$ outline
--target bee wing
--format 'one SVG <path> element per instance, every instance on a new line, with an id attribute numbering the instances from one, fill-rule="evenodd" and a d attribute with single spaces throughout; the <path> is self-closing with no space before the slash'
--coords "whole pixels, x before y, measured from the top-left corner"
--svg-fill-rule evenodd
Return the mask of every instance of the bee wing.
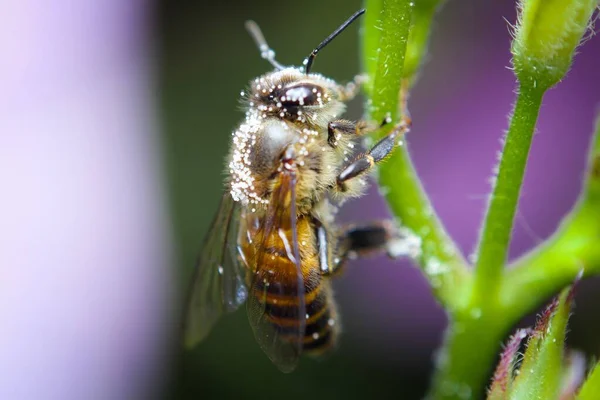
<path id="1" fill-rule="evenodd" d="M 197 263 L 189 294 L 184 325 L 184 341 L 187 347 L 192 347 L 205 338 L 217 320 L 223 313 L 235 311 L 247 298 L 246 276 L 247 270 L 241 263 L 237 251 L 237 242 L 240 225 L 240 208 L 227 191 L 223 196 L 217 213 L 206 237 Z"/>
<path id="2" fill-rule="evenodd" d="M 300 261 L 296 224 L 297 219 L 295 199 L 296 193 L 296 175 L 294 171 L 285 170 L 280 173 L 269 202 L 268 209 L 256 236 L 259 241 L 252 271 L 249 295 L 247 305 L 248 317 L 257 341 L 263 350 L 276 366 L 284 372 L 290 372 L 295 368 L 302 349 L 305 326 L 305 313 L 304 284 Z M 280 321 L 285 321 L 285 326 Z"/>

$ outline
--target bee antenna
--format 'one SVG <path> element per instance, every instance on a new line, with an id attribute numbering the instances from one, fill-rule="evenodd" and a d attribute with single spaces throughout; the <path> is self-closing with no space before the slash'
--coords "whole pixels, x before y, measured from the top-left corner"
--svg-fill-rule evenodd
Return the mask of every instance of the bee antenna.
<path id="1" fill-rule="evenodd" d="M 246 28 L 257 45 L 261 53 L 261 57 L 266 60 L 270 63 L 276 68 L 281 70 L 285 68 L 284 66 L 278 63 L 275 59 L 275 52 L 270 48 L 265 39 L 263 35 L 261 30 L 256 22 L 250 20 L 245 23 Z"/>
<path id="2" fill-rule="evenodd" d="M 311 68 L 314 60 L 316 57 L 319 51 L 327 45 L 353 22 L 363 14 L 365 13 L 365 9 L 360 9 L 362 10 L 357 11 L 324 40 L 318 45 L 304 61 L 303 63 L 305 66 L 305 73 L 309 74 Z"/>

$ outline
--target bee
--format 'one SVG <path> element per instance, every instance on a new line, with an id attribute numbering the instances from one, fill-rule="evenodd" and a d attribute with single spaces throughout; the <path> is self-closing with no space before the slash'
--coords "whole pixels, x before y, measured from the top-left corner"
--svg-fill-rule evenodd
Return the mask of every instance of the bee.
<path id="1" fill-rule="evenodd" d="M 262 55 L 275 69 L 250 82 L 248 89 L 241 94 L 246 111 L 245 119 L 233 133 L 227 168 L 226 190 L 203 246 L 192 282 L 184 323 L 184 341 L 190 348 L 204 339 L 220 316 L 235 310 L 245 302 L 250 325 L 261 348 L 281 371 L 289 372 L 294 369 L 301 354 L 320 355 L 335 347 L 340 325 L 329 279 L 339 272 L 348 258 L 377 251 L 393 252 L 392 243 L 400 237 L 395 225 L 384 221 L 366 225 L 338 226 L 334 222 L 335 204 L 364 193 L 366 174 L 389 154 L 411 126 L 408 114 L 368 151 L 352 158 L 358 138 L 385 125 L 361 121 L 355 122 L 338 118 L 345 110 L 347 102 L 356 96 L 364 80 L 360 75 L 344 86 L 311 70 L 316 55 L 366 10 L 359 10 L 314 49 L 299 68 L 280 65 L 257 25 L 251 21 L 246 24 Z"/>

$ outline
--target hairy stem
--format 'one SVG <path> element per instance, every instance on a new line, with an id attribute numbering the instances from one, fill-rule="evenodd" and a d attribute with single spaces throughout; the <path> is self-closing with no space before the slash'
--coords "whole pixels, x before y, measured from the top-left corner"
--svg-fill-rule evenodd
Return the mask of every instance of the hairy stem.
<path id="1" fill-rule="evenodd" d="M 586 182 L 578 204 L 561 225 L 553 237 L 527 255 L 516 261 L 504 275 L 497 302 L 476 298 L 463 309 L 453 314 L 438 360 L 438 366 L 430 393 L 430 399 L 462 399 L 469 392 L 475 398 L 482 393 L 501 342 L 507 331 L 525 315 L 541 305 L 550 297 L 572 282 L 580 271 L 584 270 L 584 275 L 600 274 L 600 192 L 600 121 L 599 117 L 591 148 Z"/>
<path id="2" fill-rule="evenodd" d="M 380 169 L 379 176 L 380 189 L 384 195 L 392 212 L 401 222 L 402 226 L 408 228 L 422 240 L 421 253 L 418 262 L 428 280 L 437 299 L 449 309 L 463 301 L 459 293 L 462 288 L 462 284 L 468 280 L 468 272 L 459 251 L 444 230 L 427 197 L 420 182 L 415 178 L 416 174 L 408 153 L 404 147 L 396 150 L 394 156 Z M 399 197 L 393 193 L 402 193 Z"/>
<path id="3" fill-rule="evenodd" d="M 487 210 L 482 232 L 480 237 L 478 253 L 475 271 L 474 296 L 472 300 L 479 302 L 485 299 L 494 300 L 501 284 L 502 274 L 506 258 L 521 187 L 526 167 L 527 160 L 544 91 L 531 85 L 521 85 L 507 135 L 494 187 Z"/>
<path id="4" fill-rule="evenodd" d="M 474 277 L 471 282 L 471 295 L 464 307 L 451 314 L 451 320 L 440 353 L 439 360 L 430 393 L 430 398 L 441 399 L 462 399 L 481 396 L 502 339 L 516 319 L 507 317 L 506 310 L 501 309 L 498 299 L 498 291 L 502 288 L 503 270 L 513 222 L 532 138 L 544 91 L 525 85 L 520 88 L 505 143 L 496 181 L 489 205 L 480 241 L 479 254 Z"/>
<path id="5" fill-rule="evenodd" d="M 516 318 L 534 310 L 561 289 L 573 281 L 582 270 L 585 276 L 596 275 L 600 273 L 600 232 L 596 232 L 595 237 L 581 234 L 577 221 L 566 233 L 559 232 L 554 239 L 546 243 L 529 254 L 516 261 L 513 267 L 505 276 L 505 285 L 500 293 L 500 300 L 509 317 Z M 600 222 L 600 213 L 595 209 L 595 219 Z"/>
<path id="6" fill-rule="evenodd" d="M 379 169 L 379 182 L 382 193 L 387 200 L 392 212 L 398 219 L 402 226 L 408 229 L 421 239 L 422 251 L 418 261 L 430 283 L 438 300 L 449 308 L 453 308 L 453 303 L 458 302 L 457 285 L 466 279 L 468 273 L 463 259 L 455 245 L 446 233 L 419 181 L 405 146 L 401 146 Z M 399 103 L 399 93 L 404 73 L 403 69 L 412 13 L 412 0 L 366 0 L 367 16 L 363 33 L 363 63 L 372 80 L 367 107 L 369 120 L 380 121 L 389 113 L 394 121 L 398 121 L 400 116 Z M 380 13 L 376 17 L 373 11 Z"/>
<path id="7" fill-rule="evenodd" d="M 415 2 L 415 7 L 412 21 L 412 25 L 408 41 L 406 57 L 404 69 L 404 75 L 411 83 L 415 82 L 418 75 L 418 71 L 423 62 L 427 51 L 429 38 L 431 34 L 433 20 L 437 10 L 441 7 L 445 0 L 421 0 Z"/>
<path id="8" fill-rule="evenodd" d="M 493 364 L 503 339 L 510 327 L 510 322 L 498 315 L 497 310 L 475 308 L 469 312 L 455 317 L 451 322 L 444 339 L 444 343 L 437 357 L 437 367 L 427 399 L 450 399 L 463 400 L 481 397 L 489 378 Z"/>
<path id="9" fill-rule="evenodd" d="M 413 8 L 410 0 L 366 0 L 367 15 L 366 22 L 374 23 L 374 25 L 365 25 L 364 30 L 363 43 L 364 55 L 363 62 L 370 76 L 373 83 L 367 106 L 369 117 L 381 122 L 389 113 L 395 122 L 399 119 L 400 113 L 398 108 L 400 87 L 403 75 L 405 55 L 411 22 Z M 378 17 L 374 17 L 372 10 L 379 13 Z"/>
<path id="10" fill-rule="evenodd" d="M 449 314 L 450 321 L 438 359 L 438 365 L 429 395 L 433 399 L 458 399 L 477 398 L 483 394 L 495 358 L 506 332 L 524 315 L 571 281 L 582 268 L 586 274 L 600 273 L 600 182 L 600 119 L 598 124 L 585 191 L 577 206 L 555 235 L 540 247 L 516 262 L 513 268 L 504 274 L 507 252 L 530 147 L 544 92 L 551 84 L 540 85 L 537 79 L 522 72 L 519 76 L 521 83 L 479 242 L 475 274 L 471 274 L 457 248 L 445 231 L 421 185 L 405 146 L 399 148 L 379 170 L 379 185 L 393 213 L 401 224 L 421 240 L 421 254 L 418 261 L 437 298 Z M 367 88 L 367 118 L 379 122 L 389 113 L 395 122 L 400 119 L 399 94 L 402 80 L 413 81 L 427 43 L 427 34 L 436 8 L 441 2 L 437 0 L 366 0 L 367 13 L 363 30 L 363 66 L 371 79 Z"/>
<path id="11" fill-rule="evenodd" d="M 577 204 L 553 236 L 541 246 L 515 262 L 506 273 L 505 284 L 500 298 L 504 308 L 517 315 L 525 314 L 538 306 L 546 299 L 566 285 L 572 282 L 577 274 L 582 270 L 585 276 L 600 273 L 600 117 L 599 115 L 591 145 L 586 178 L 582 194 Z"/>

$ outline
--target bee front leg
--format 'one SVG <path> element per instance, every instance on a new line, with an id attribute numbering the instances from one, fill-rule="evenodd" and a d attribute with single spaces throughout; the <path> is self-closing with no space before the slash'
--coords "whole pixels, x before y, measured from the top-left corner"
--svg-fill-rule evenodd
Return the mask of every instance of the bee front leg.
<path id="1" fill-rule="evenodd" d="M 358 137 L 376 131 L 391 121 L 388 115 L 380 124 L 378 124 L 362 120 L 357 122 L 340 119 L 329 122 L 328 127 L 328 144 L 333 148 L 337 147 L 339 141 L 344 136 Z"/>
<path id="2" fill-rule="evenodd" d="M 332 148 L 336 148 L 338 146 L 338 142 L 345 136 L 356 137 L 375 130 L 376 128 L 372 127 L 365 121 L 359 121 L 357 122 L 340 119 L 328 122 L 328 143 Z"/>
<path id="3" fill-rule="evenodd" d="M 359 155 L 356 159 L 342 170 L 337 177 L 336 181 L 338 190 L 343 192 L 347 191 L 346 183 L 351 180 L 363 175 L 368 172 L 378 163 L 390 155 L 396 144 L 398 139 L 410 130 L 411 122 L 408 116 L 399 123 L 395 125 L 391 132 L 374 145 L 367 153 Z"/>
<path id="4" fill-rule="evenodd" d="M 348 102 L 356 97 L 360 91 L 361 87 L 367 82 L 369 78 L 366 74 L 360 74 L 355 76 L 353 80 L 345 85 L 339 85 L 338 88 L 340 100 L 344 102 Z"/>
<path id="5" fill-rule="evenodd" d="M 331 147 L 337 147 L 337 143 L 341 139 L 343 135 L 356 137 L 373 132 L 391 122 L 391 118 L 388 114 L 379 125 L 372 122 L 362 121 L 354 122 L 342 119 L 329 122 L 328 127 L 328 142 Z M 408 79 L 403 79 L 401 83 L 400 94 L 400 110 L 403 117 L 402 121 L 410 127 L 411 121 L 410 113 L 407 106 L 408 102 L 410 83 Z M 339 88 L 343 102 L 345 102 L 355 97 L 361 85 L 365 83 L 368 78 L 362 75 L 357 75 L 354 80 L 347 85 Z"/>

